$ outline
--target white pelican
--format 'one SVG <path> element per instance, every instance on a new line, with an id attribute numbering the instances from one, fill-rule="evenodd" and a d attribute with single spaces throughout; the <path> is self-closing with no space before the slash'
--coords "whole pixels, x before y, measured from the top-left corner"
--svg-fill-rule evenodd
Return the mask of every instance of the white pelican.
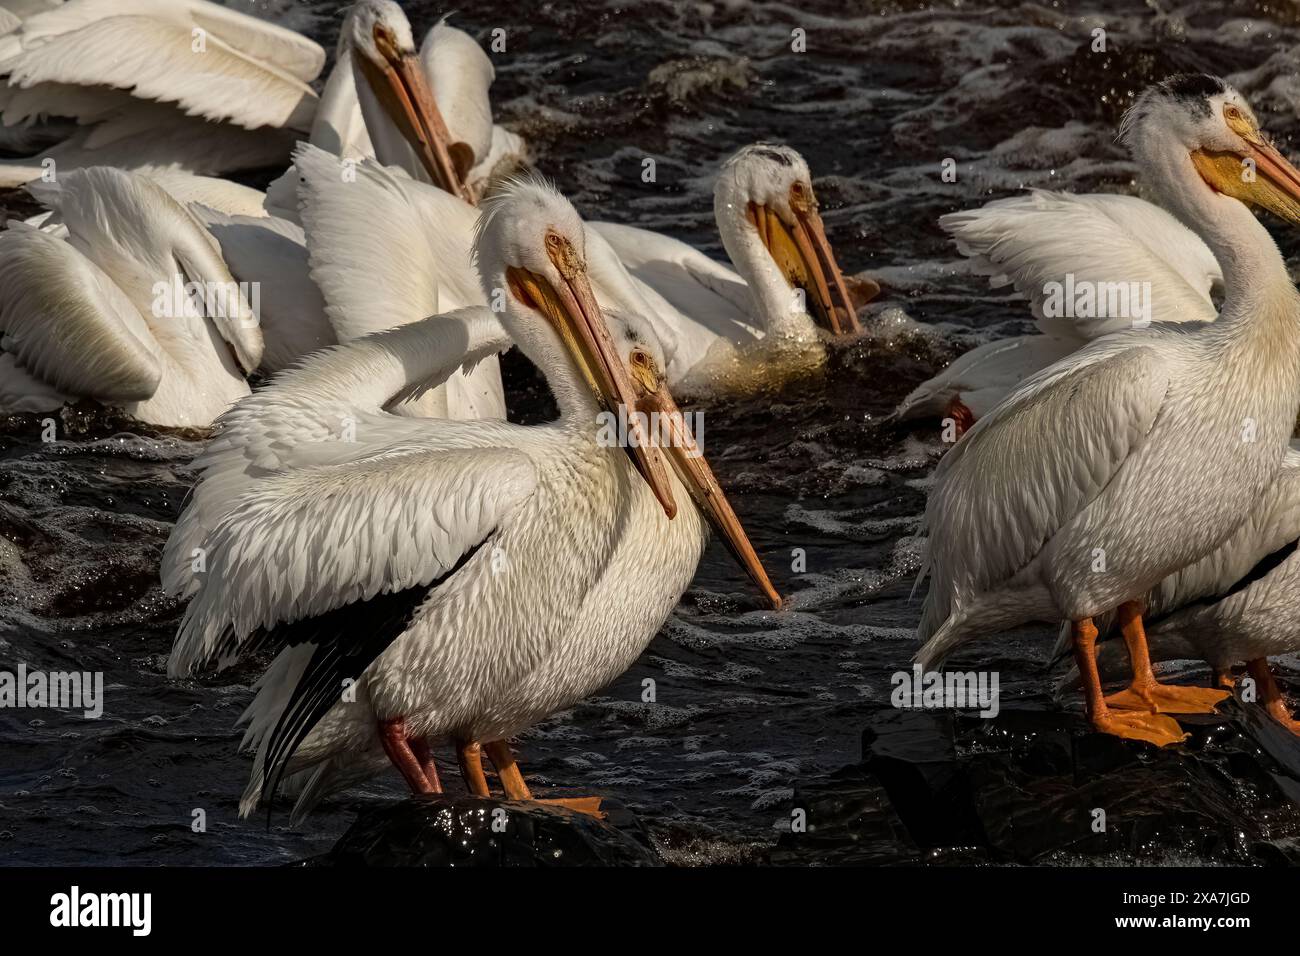
<path id="1" fill-rule="evenodd" d="M 1034 377 L 970 430 L 940 463 L 926 513 L 932 581 L 921 618 L 919 663 L 927 669 L 977 634 L 1034 620 L 1073 622 L 1074 651 L 1083 676 L 1090 722 L 1100 730 L 1168 745 L 1182 738 L 1172 720 L 1152 713 L 1115 713 L 1103 698 L 1094 654 L 1095 616 L 1117 609 L 1134 670 L 1130 689 L 1108 700 L 1118 705 L 1181 712 L 1208 711 L 1223 692 L 1161 685 L 1152 674 L 1141 620 L 1141 599 L 1166 576 L 1210 553 L 1233 533 L 1278 473 L 1300 402 L 1300 302 L 1280 253 L 1246 203 L 1261 205 L 1292 222 L 1300 222 L 1300 174 L 1265 140 L 1245 99 L 1217 77 L 1182 75 L 1144 91 L 1126 117 L 1123 132 L 1137 162 L 1150 171 L 1164 204 L 1199 234 L 1224 267 L 1225 297 L 1219 319 L 1211 323 L 1160 325 L 1108 335 Z M 1188 502 L 1196 503 L 1195 520 L 1188 520 Z"/>
<path id="2" fill-rule="evenodd" d="M 1257 683 L 1267 710 L 1291 731 L 1300 733 L 1300 723 L 1293 721 L 1266 665 L 1266 657 L 1300 651 L 1300 561 L 1296 551 L 1300 533 L 1300 453 L 1293 444 L 1274 483 L 1256 503 L 1246 520 L 1225 542 L 1201 560 L 1170 575 L 1145 597 L 1147 639 L 1152 662 L 1198 658 L 1210 664 L 1220 686 L 1231 686 L 1230 669 L 1244 662 Z M 1099 672 L 1104 679 L 1121 672 L 1125 651 L 1116 640 L 1098 644 L 1097 661 Z M 1113 623 L 1099 618 L 1098 630 L 1104 636 Z M 1062 682 L 1068 686 L 1078 682 L 1077 668 Z"/>
<path id="3" fill-rule="evenodd" d="M 440 788 L 427 747 L 442 738 L 457 742 L 467 781 L 475 794 L 488 792 L 474 746 L 484 744 L 511 799 L 531 798 L 506 741 L 535 722 L 597 690 L 629 666 L 649 642 L 695 573 L 711 520 L 775 607 L 780 601 L 703 457 L 689 444 L 663 380 L 661 354 L 648 327 L 630 315 L 603 316 L 586 275 L 584 223 L 561 195 L 534 183 L 516 183 L 494 200 L 477 239 L 476 254 L 484 290 L 508 289 L 500 334 L 492 312 L 481 308 L 411 324 L 326 351 L 247 399 L 226 416 L 200 464 L 204 475 L 164 552 L 164 584 L 191 599 L 173 649 L 169 672 L 179 676 L 212 659 L 225 663 L 253 647 L 281 648 L 248 711 L 246 741 L 259 755 L 240 809 L 246 815 L 287 776 L 299 794 L 295 819 L 320 796 L 391 760 L 416 793 Z M 545 373 L 562 413 L 557 421 L 541 426 L 394 417 L 383 412 L 392 401 L 513 340 Z M 619 409 L 659 411 L 675 423 L 668 443 L 657 429 L 621 449 L 602 438 L 601 414 Z"/>
<path id="4" fill-rule="evenodd" d="M 1075 194 L 1033 190 L 1026 194 L 988 203 L 980 209 L 946 214 L 938 220 L 974 273 L 989 276 L 992 288 L 1010 285 L 1028 301 L 1040 333 L 995 340 L 963 353 L 939 374 L 918 386 L 901 402 L 894 416 L 901 420 L 929 417 L 952 418 L 960 436 L 1027 378 L 1103 334 L 1131 327 L 1135 316 L 1061 315 L 1048 291 L 1087 283 L 1106 288 L 1123 281 L 1151 307 L 1143 322 L 1212 321 L 1217 313 L 1211 294 L 1223 275 L 1209 247 L 1193 232 L 1160 207 L 1134 196 L 1102 194 Z"/>
<path id="5" fill-rule="evenodd" d="M 345 159 L 377 158 L 383 165 L 400 167 L 417 180 L 438 186 L 474 204 L 493 182 L 527 164 L 527 149 L 521 138 L 493 124 L 489 92 L 496 73 L 491 61 L 471 35 L 448 25 L 445 18 L 430 29 L 417 52 L 411 26 L 400 6 L 390 0 L 360 0 L 349 9 L 340 32 L 336 62 L 323 93 L 308 141 Z M 292 169 L 268 190 L 268 204 L 285 214 L 296 207 L 291 195 L 297 183 Z"/>
<path id="6" fill-rule="evenodd" d="M 142 421 L 166 426 L 205 426 L 249 389 L 244 376 L 261 361 L 262 339 L 251 309 L 204 228 L 151 180 L 121 170 L 94 167 L 62 174 L 56 183 L 29 184 L 29 192 L 54 211 L 50 225 L 68 238 L 18 222 L 0 235 L 0 411 L 50 411 L 68 399 L 84 397 L 118 407 Z"/>
<path id="7" fill-rule="evenodd" d="M 488 152 L 493 134 L 487 90 L 494 74 L 490 61 L 470 36 L 443 23 L 434 26 L 418 54 L 405 15 L 395 3 L 364 0 L 350 8 L 340 34 L 338 62 L 326 88 L 312 131 L 312 143 L 348 161 L 362 160 L 374 142 L 380 161 L 466 201 L 436 203 L 431 214 L 418 186 L 367 166 L 356 189 L 338 163 L 320 156 L 304 170 L 295 165 L 268 193 L 267 203 L 280 217 L 221 216 L 202 211 L 235 274 L 264 288 L 262 320 L 268 343 L 264 371 L 277 371 L 312 349 L 482 301 L 468 257 L 476 213 L 471 205 L 478 180 L 462 181 L 476 153 Z M 506 417 L 498 362 L 493 355 L 426 396 L 409 411 L 452 418 Z M 382 178 L 390 188 L 366 191 L 369 181 Z M 321 185 L 304 183 L 310 170 Z"/>
<path id="8" fill-rule="evenodd" d="M 820 217 L 807 163 L 799 153 L 787 146 L 759 143 L 741 148 L 722 165 L 714 190 L 714 213 L 722 242 L 735 269 L 730 269 L 679 240 L 640 228 L 604 222 L 590 224 L 610 245 L 633 276 L 664 297 L 676 310 L 655 315 L 660 338 L 674 343 L 674 355 L 668 371 L 670 385 L 678 391 L 705 392 L 726 388 L 739 369 L 741 377 L 753 384 L 747 360 L 750 355 L 768 367 L 766 378 L 776 374 L 774 348 L 821 349 L 819 328 L 833 335 L 858 331 L 857 309 L 879 291 L 871 282 L 842 276 Z M 765 339 L 767 349 L 755 349 Z"/>
<path id="9" fill-rule="evenodd" d="M 42 175 L 45 160 L 53 160 L 60 171 L 91 165 L 114 165 L 131 169 L 180 168 L 199 173 L 215 173 L 282 162 L 297 135 L 308 130 L 318 99 L 309 85 L 325 64 L 321 46 L 290 30 L 203 0 L 71 0 L 64 4 L 27 17 L 0 38 L 0 119 L 6 128 L 53 118 L 76 121 L 71 137 L 30 159 L 0 162 L 0 186 L 15 186 Z"/>

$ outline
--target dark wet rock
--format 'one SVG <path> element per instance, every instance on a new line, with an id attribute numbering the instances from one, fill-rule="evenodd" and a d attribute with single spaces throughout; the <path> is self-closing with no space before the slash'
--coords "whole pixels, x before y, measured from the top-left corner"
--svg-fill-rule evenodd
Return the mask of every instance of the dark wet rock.
<path id="1" fill-rule="evenodd" d="M 1254 707 L 1232 699 L 1221 706 L 1222 715 L 1180 719 L 1192 736 L 1183 746 L 1162 749 L 1089 731 L 1079 716 L 1033 699 L 1005 707 L 996 719 L 932 711 L 892 711 L 879 714 L 863 733 L 863 763 L 797 789 L 794 806 L 807 809 L 807 832 L 784 834 L 772 855 L 773 863 L 802 864 L 819 861 L 846 864 L 1089 862 L 1300 863 L 1300 742 Z"/>
<path id="2" fill-rule="evenodd" d="M 794 809 L 804 812 L 805 831 L 785 833 L 768 858 L 773 865 L 859 865 L 896 863 L 919 852 L 898 815 L 891 806 L 889 796 L 876 778 L 859 767 L 849 767 L 821 780 L 805 784 L 797 788 Z"/>
<path id="3" fill-rule="evenodd" d="M 619 802 L 607 800 L 601 806 L 607 817 L 604 821 L 571 810 L 537 804 L 470 797 L 457 799 L 440 796 L 410 798 L 361 815 L 329 853 L 305 862 L 310 866 L 503 866 L 528 867 L 599 866 L 663 866 L 639 820 Z"/>

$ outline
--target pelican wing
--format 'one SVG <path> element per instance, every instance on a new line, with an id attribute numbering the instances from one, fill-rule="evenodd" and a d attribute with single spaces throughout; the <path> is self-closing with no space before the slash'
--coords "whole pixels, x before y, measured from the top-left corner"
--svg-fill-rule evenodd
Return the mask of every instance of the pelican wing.
<path id="1" fill-rule="evenodd" d="M 28 372 L 62 392 L 85 396 L 109 403 L 145 400 L 154 394 L 162 375 L 158 346 L 140 314 L 108 276 L 66 242 L 52 234 L 16 222 L 0 236 L 0 347 Z"/>
<path id="2" fill-rule="evenodd" d="M 241 402 L 217 422 L 215 438 L 196 463 L 203 475 L 164 550 L 162 576 L 167 592 L 193 597 L 172 654 L 171 670 L 180 674 L 215 656 L 228 660 L 255 630 L 319 615 L 352 602 L 434 581 L 486 534 L 532 486 L 531 465 L 516 452 L 490 447 L 494 428 L 393 416 L 384 409 L 445 380 L 451 373 L 511 344 L 490 310 L 476 309 L 430 319 L 330 349 Z"/>
<path id="3" fill-rule="evenodd" d="M 1137 346 L 1114 350 L 1099 349 L 1100 357 L 1046 370 L 979 422 L 939 463 L 923 523 L 931 532 L 927 562 L 933 579 L 923 615 L 922 636 L 928 636 L 967 598 L 1007 582 L 1030 563 L 1049 540 L 1102 492 L 1130 456 L 1141 448 L 1164 403 L 1169 379 L 1156 348 Z"/>
<path id="4" fill-rule="evenodd" d="M 436 188 L 415 181 L 401 171 L 367 159 L 352 164 L 306 143 L 294 152 L 300 179 L 298 194 L 312 274 L 324 296 L 329 317 L 341 342 L 484 301 L 471 260 L 470 245 L 478 212 L 465 202 Z"/>
<path id="5" fill-rule="evenodd" d="M 25 88 L 47 83 L 129 90 L 138 98 L 175 103 L 189 115 L 230 122 L 251 129 L 269 125 L 307 130 L 317 100 L 308 84 L 324 64 L 324 51 L 310 40 L 272 24 L 199 0 L 177 4 L 173 0 L 75 1 L 28 19 L 19 29 L 0 40 L 0 72 L 8 73 L 10 84 Z"/>
<path id="6" fill-rule="evenodd" d="M 1214 283 L 1223 281 L 1221 270 L 1211 251 L 1197 236 L 1160 207 L 1131 196 L 1102 194 L 1080 195 L 1035 190 L 1027 194 L 993 202 L 977 210 L 952 213 L 940 218 L 940 224 L 977 273 L 988 275 L 994 287 L 1010 284 L 1030 301 L 1032 311 L 1042 332 L 1060 337 L 1089 338 L 1132 326 L 1134 318 L 1143 318 L 1132 297 L 1135 292 L 1150 309 L 1150 322 L 1213 320 L 1217 312 L 1210 294 Z M 1089 286 L 1103 299 L 1130 297 L 1123 315 L 1087 315 L 1089 308 L 1078 296 Z"/>
<path id="7" fill-rule="evenodd" d="M 273 372 L 286 368 L 312 352 L 338 342 L 337 338 L 326 316 L 324 299 L 310 275 L 304 235 L 300 226 L 274 216 L 230 216 L 202 206 L 191 206 L 221 246 L 221 253 L 232 274 L 241 282 L 256 283 L 258 320 L 265 343 L 260 371 Z"/>
<path id="8" fill-rule="evenodd" d="M 148 274 L 154 283 L 180 281 L 220 293 L 205 309 L 205 317 L 230 346 L 244 371 L 250 373 L 262 362 L 263 338 L 245 297 L 221 257 L 219 245 L 191 212 L 180 205 L 157 183 L 145 176 L 108 167 L 92 167 L 63 174 L 55 181 L 28 184 L 28 192 L 52 209 L 69 230 L 69 242 L 126 284 L 129 280 L 141 286 L 141 274 Z M 160 325 L 154 337 L 165 337 L 177 330 Z"/>
<path id="9" fill-rule="evenodd" d="M 1217 548 L 1197 562 L 1167 577 L 1148 595 L 1146 606 L 1149 617 L 1155 620 L 1190 602 L 1221 598 L 1246 586 L 1252 576 L 1258 577 L 1257 568 L 1280 548 L 1293 544 L 1300 535 L 1300 452 L 1293 447 L 1284 456 L 1282 468 L 1274 482 L 1260 497 L 1241 526 Z"/>
<path id="10" fill-rule="evenodd" d="M 188 207 L 196 203 L 231 216 L 263 217 L 268 215 L 265 205 L 265 194 L 258 190 L 226 179 L 198 175 L 179 169 L 150 170 L 145 176 L 158 184 L 181 205 Z"/>
<path id="11" fill-rule="evenodd" d="M 733 269 L 712 259 L 680 240 L 640 228 L 614 223 L 596 222 L 588 224 L 606 239 L 631 274 L 656 290 L 682 312 L 702 321 L 711 316 L 720 316 L 731 322 L 751 324 L 752 299 L 748 286 Z"/>

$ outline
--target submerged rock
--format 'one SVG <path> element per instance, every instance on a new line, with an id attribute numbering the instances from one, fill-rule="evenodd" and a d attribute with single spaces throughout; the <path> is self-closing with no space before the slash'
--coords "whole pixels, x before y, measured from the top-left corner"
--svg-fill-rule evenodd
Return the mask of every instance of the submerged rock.
<path id="1" fill-rule="evenodd" d="M 1090 731 L 1077 713 L 1059 711 L 1045 699 L 1007 703 L 996 719 L 934 711 L 889 711 L 879 714 L 863 733 L 863 763 L 796 789 L 795 807 L 806 810 L 807 831 L 785 833 L 770 857 L 778 864 L 1166 862 L 1242 864 L 1300 862 L 1300 741 L 1266 717 L 1260 708 L 1229 699 L 1219 715 L 1179 719 L 1192 738 L 1182 745 L 1163 749 Z"/>
<path id="2" fill-rule="evenodd" d="M 539 804 L 470 797 L 455 799 L 443 795 L 411 798 L 362 814 L 329 853 L 306 862 L 311 866 L 508 866 L 531 867 L 581 866 L 654 866 L 663 865 L 638 820 L 621 804 L 606 799 L 601 806 L 607 817 L 604 821 L 571 810 Z"/>

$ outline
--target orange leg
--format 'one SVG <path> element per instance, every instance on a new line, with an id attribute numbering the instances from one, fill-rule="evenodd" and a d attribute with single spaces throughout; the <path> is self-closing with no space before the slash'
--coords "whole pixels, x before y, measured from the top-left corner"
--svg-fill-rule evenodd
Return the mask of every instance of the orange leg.
<path id="1" fill-rule="evenodd" d="M 564 807 L 602 819 L 606 816 L 599 809 L 601 801 L 599 797 L 581 798 L 561 798 L 536 800 L 527 785 L 506 741 L 500 740 L 483 745 L 496 769 L 507 797 L 513 800 L 523 800 Z"/>
<path id="2" fill-rule="evenodd" d="M 1223 668 L 1213 667 L 1211 686 L 1230 692 L 1235 688 L 1235 678 L 1230 667 Z"/>
<path id="3" fill-rule="evenodd" d="M 419 760 L 413 750 L 406 732 L 404 719 L 400 717 L 386 720 L 380 720 L 378 725 L 381 742 L 386 754 L 405 779 L 413 793 L 430 793 L 439 792 L 434 783 L 427 778 Z"/>
<path id="4" fill-rule="evenodd" d="M 1230 695 L 1224 690 L 1168 685 L 1158 682 L 1153 673 L 1141 615 L 1141 606 L 1136 602 L 1124 602 L 1117 611 L 1125 642 L 1128 648 L 1133 676 L 1128 689 L 1111 695 L 1105 699 L 1110 706 L 1124 710 L 1147 711 L 1151 713 L 1215 713 L 1215 706 Z"/>
<path id="5" fill-rule="evenodd" d="M 458 760 L 462 776 L 471 795 L 481 797 L 489 797 L 490 793 L 482 765 L 480 747 L 477 742 L 458 742 L 457 751 Z"/>
<path id="6" fill-rule="evenodd" d="M 1095 729 L 1127 739 L 1143 740 L 1161 746 L 1179 743 L 1188 737 L 1171 718 L 1149 713 L 1117 712 L 1110 711 L 1102 692 L 1100 679 L 1096 663 L 1095 646 L 1097 631 L 1090 618 L 1073 623 L 1073 643 L 1076 662 L 1083 684 L 1087 712 L 1090 722 Z"/>
<path id="7" fill-rule="evenodd" d="M 1247 667 L 1250 676 L 1255 680 L 1261 701 L 1269 714 L 1291 732 L 1300 737 L 1300 722 L 1292 718 L 1284 696 L 1269 670 L 1266 658 L 1259 658 L 1248 662 Z"/>

